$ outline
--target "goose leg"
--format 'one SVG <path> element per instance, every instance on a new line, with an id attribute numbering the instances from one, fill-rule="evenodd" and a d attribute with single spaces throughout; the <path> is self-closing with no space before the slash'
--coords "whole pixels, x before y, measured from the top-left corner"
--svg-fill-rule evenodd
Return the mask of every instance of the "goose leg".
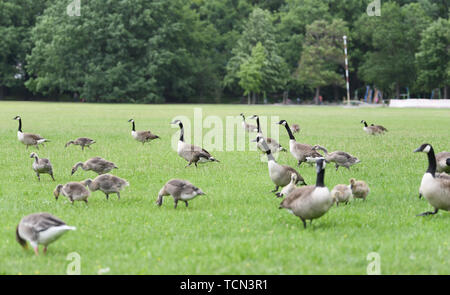
<path id="1" fill-rule="evenodd" d="M 178 200 L 174 200 L 174 209 L 178 208 L 177 207 Z"/>
<path id="2" fill-rule="evenodd" d="M 107 201 L 108 199 L 109 201 L 109 195 L 105 193 Z"/>
<path id="3" fill-rule="evenodd" d="M 40 181 L 40 175 L 41 174 L 37 173 L 36 174 L 38 178 L 38 181 Z"/>
<path id="4" fill-rule="evenodd" d="M 163 200 L 163 196 L 159 195 L 161 196 L 158 196 L 158 198 L 156 202 L 157 205 L 160 206 L 162 205 Z"/>
<path id="5" fill-rule="evenodd" d="M 302 161 L 300 160 L 298 160 L 298 164 L 297 164 L 299 168 L 302 163 Z"/>
<path id="6" fill-rule="evenodd" d="M 118 200 L 120 200 L 120 192 L 117 192 Z"/>
<path id="7" fill-rule="evenodd" d="M 35 146 L 38 151 L 39 149 L 39 147 L 37 143 Z"/>
<path id="8" fill-rule="evenodd" d="M 304 219 L 300 217 L 301 221 L 302 220 L 305 230 L 307 228 L 307 224 L 305 220 Z"/>
<path id="9" fill-rule="evenodd" d="M 189 167 L 192 163 L 192 161 L 188 161 L 190 162 L 185 166 L 185 168 Z"/>
<path id="10" fill-rule="evenodd" d="M 43 251 L 44 256 L 45 255 L 47 251 L 47 246 L 44 246 Z"/>
<path id="11" fill-rule="evenodd" d="M 38 246 L 37 246 L 33 247 L 33 249 L 34 251 L 36 256 L 39 256 L 39 253 Z"/>
<path id="12" fill-rule="evenodd" d="M 29 146 L 30 145 L 26 145 L 26 150 L 28 150 Z"/>
<path id="13" fill-rule="evenodd" d="M 88 200 L 86 198 L 84 201 L 86 204 L 87 205 L 88 204 Z"/>
<path id="14" fill-rule="evenodd" d="M 422 197 L 422 194 L 420 192 L 419 194 L 419 199 L 423 198 Z"/>
<path id="15" fill-rule="evenodd" d="M 436 207 L 435 211 L 430 211 L 419 214 L 416 216 L 424 216 L 433 215 L 437 213 L 438 213 L 439 208 L 438 210 Z"/>
<path id="16" fill-rule="evenodd" d="M 49 174 L 51 175 L 53 181 L 55 181 L 55 179 L 53 175 L 53 173 Z"/>
<path id="17" fill-rule="evenodd" d="M 74 205 L 74 201 L 72 197 L 69 197 L 69 199 L 72 205 Z"/>
<path id="18" fill-rule="evenodd" d="M 270 191 L 274 193 L 278 191 L 279 187 L 280 186 L 276 185 L 274 190 Z"/>
<path id="19" fill-rule="evenodd" d="M 188 201 L 185 201 L 185 204 L 187 208 L 188 206 Z"/>
<path id="20" fill-rule="evenodd" d="M 338 171 L 339 165 L 335 164 L 336 171 Z"/>
<path id="21" fill-rule="evenodd" d="M 84 150 L 84 145 L 81 146 L 82 150 L 83 152 Z"/>

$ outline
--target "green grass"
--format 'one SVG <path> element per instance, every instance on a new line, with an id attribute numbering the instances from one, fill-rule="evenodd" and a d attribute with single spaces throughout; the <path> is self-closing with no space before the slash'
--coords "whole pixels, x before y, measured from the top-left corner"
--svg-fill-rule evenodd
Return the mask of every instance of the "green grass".
<path id="1" fill-rule="evenodd" d="M 344 150 L 363 160 L 349 171 L 343 168 L 336 173 L 330 164 L 326 171 L 325 183 L 330 188 L 353 177 L 367 181 L 372 190 L 366 202 L 356 200 L 345 206 L 334 207 L 305 231 L 300 219 L 277 207 L 281 201 L 268 192 L 274 188 L 268 175 L 267 164 L 260 162 L 256 151 L 210 151 L 222 163 L 210 163 L 198 167 L 183 168 L 186 164 L 171 147 L 171 139 L 176 130 L 168 124 L 176 115 L 184 115 L 193 119 L 193 105 L 130 105 L 0 102 L 0 239 L 0 274 L 65 274 L 68 263 L 66 257 L 71 251 L 81 254 L 81 274 L 97 274 L 100 269 L 110 267 L 110 274 L 365 274 L 368 263 L 366 259 L 369 252 L 378 252 L 381 257 L 381 273 L 386 274 L 450 274 L 450 213 L 441 211 L 436 216 L 418 217 L 414 215 L 432 209 L 426 201 L 418 199 L 418 187 L 427 165 L 426 155 L 411 152 L 424 142 L 432 143 L 436 151 L 448 150 L 448 129 L 450 118 L 448 110 L 371 108 L 349 109 L 338 107 L 298 107 L 202 105 L 203 116 L 238 116 L 242 111 L 246 114 L 273 115 L 301 125 L 302 129 L 297 141 L 326 146 L 330 150 Z M 97 174 L 80 170 L 71 178 L 70 171 L 73 164 L 97 155 L 115 162 L 120 168 L 113 173 L 130 181 L 130 186 L 124 190 L 120 202 L 113 194 L 108 202 L 101 192 L 93 192 L 87 207 L 82 201 L 71 205 L 64 196 L 55 202 L 52 192 L 57 184 L 93 178 Z M 49 246 L 48 254 L 35 257 L 31 250 L 24 251 L 15 240 L 15 228 L 22 216 L 37 212 L 49 212 L 77 228 Z M 50 158 L 54 167 L 56 182 L 45 174 L 39 183 L 31 168 L 32 160 L 29 155 L 35 148 L 26 149 L 17 139 L 17 122 L 11 119 L 16 115 L 22 115 L 24 132 L 39 133 L 52 141 L 38 151 L 39 156 Z M 208 194 L 194 199 L 186 209 L 182 203 L 174 210 L 172 197 L 166 197 L 161 209 L 154 204 L 159 190 L 169 178 L 184 178 L 203 189 Z M 138 130 L 150 129 L 163 138 L 144 146 L 132 139 L 127 119 L 135 118 Z M 364 134 L 360 119 L 386 126 L 390 130 L 385 136 L 373 137 Z M 65 142 L 81 136 L 91 137 L 97 141 L 90 150 L 83 151 L 77 146 L 64 147 Z M 299 171 L 310 185 L 315 182 L 315 169 L 303 164 Z M 290 153 L 282 153 L 277 161 L 293 166 L 297 164 Z M 288 148 L 288 138 L 284 129 L 280 129 L 280 143 Z"/>

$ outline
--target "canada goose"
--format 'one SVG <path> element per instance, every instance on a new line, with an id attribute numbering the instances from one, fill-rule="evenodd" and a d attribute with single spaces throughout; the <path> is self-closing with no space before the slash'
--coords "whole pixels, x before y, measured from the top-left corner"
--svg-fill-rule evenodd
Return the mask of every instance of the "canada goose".
<path id="1" fill-rule="evenodd" d="M 437 213 L 439 209 L 450 211 L 450 179 L 444 176 L 436 177 L 436 166 L 437 166 L 435 154 L 433 148 L 430 144 L 424 143 L 418 148 L 413 152 L 422 152 L 427 153 L 428 159 L 428 167 L 424 175 L 423 175 L 419 191 L 425 198 L 435 210 L 419 214 L 418 216 L 423 216 L 435 214 Z"/>
<path id="2" fill-rule="evenodd" d="M 359 163 L 360 161 L 358 158 L 353 156 L 348 153 L 341 151 L 336 151 L 329 153 L 328 153 L 327 149 L 322 146 L 318 145 L 313 146 L 313 150 L 315 150 L 319 149 L 323 151 L 325 155 L 324 157 L 327 163 L 332 162 L 336 163 L 335 164 L 336 171 L 338 170 L 339 166 L 340 166 L 344 167 L 348 169 L 353 165 Z"/>
<path id="3" fill-rule="evenodd" d="M 286 151 L 286 149 L 279 144 L 276 140 L 269 137 L 264 137 L 260 126 L 259 116 L 258 115 L 254 115 L 249 119 L 256 119 L 257 125 L 257 137 L 264 138 L 265 141 L 267 145 L 270 149 L 272 153 L 275 153 L 281 151 Z M 257 147 L 265 154 L 265 150 L 257 140 L 253 140 L 253 142 L 257 142 Z"/>
<path id="4" fill-rule="evenodd" d="M 443 172 L 450 173 L 450 152 L 445 152 L 445 151 L 436 154 L 437 167 L 436 170 L 438 172 Z"/>
<path id="5" fill-rule="evenodd" d="M 202 148 L 194 145 L 189 144 L 184 142 L 184 128 L 182 122 L 179 120 L 175 120 L 170 124 L 178 124 L 180 128 L 180 137 L 178 143 L 178 147 L 177 152 L 179 156 L 185 159 L 189 163 L 184 167 L 189 167 L 193 162 L 197 168 L 197 163 L 212 162 L 220 162 L 212 156 L 209 152 Z"/>
<path id="6" fill-rule="evenodd" d="M 81 183 L 77 182 L 70 182 L 64 185 L 60 184 L 55 188 L 54 193 L 55 198 L 57 201 L 60 194 L 61 194 L 69 198 L 69 199 L 73 206 L 75 200 L 76 201 L 84 201 L 87 205 L 88 201 L 89 200 L 87 200 L 90 195 L 90 191 Z"/>
<path id="7" fill-rule="evenodd" d="M 365 120 L 361 120 L 361 123 L 364 124 L 363 130 L 368 134 L 370 135 L 383 134 L 387 129 L 380 125 L 373 125 L 368 126 L 366 121 Z"/>
<path id="8" fill-rule="evenodd" d="M 306 184 L 302 176 L 293 168 L 286 165 L 282 165 L 277 163 L 274 158 L 270 149 L 265 141 L 263 137 L 257 137 L 256 142 L 260 143 L 266 154 L 268 159 L 268 165 L 269 175 L 272 181 L 275 185 L 275 189 L 270 192 L 277 192 L 280 186 L 284 187 L 284 186 L 288 185 L 291 181 L 291 175 L 292 173 L 296 174 L 295 184 L 299 183 L 306 185 Z"/>
<path id="9" fill-rule="evenodd" d="M 77 170 L 80 166 L 83 170 L 88 171 L 90 170 L 95 172 L 98 174 L 104 174 L 109 172 L 113 169 L 118 169 L 118 167 L 112 162 L 106 160 L 100 157 L 93 157 L 83 163 L 84 162 L 79 162 L 75 164 L 72 168 L 71 175 L 73 175 Z"/>
<path id="10" fill-rule="evenodd" d="M 257 132 L 257 126 L 247 123 L 246 123 L 244 114 L 242 113 L 241 112 L 240 117 L 241 115 L 243 120 L 242 125 L 245 130 L 245 131 L 250 132 Z"/>
<path id="11" fill-rule="evenodd" d="M 276 195 L 279 198 L 286 196 L 296 188 L 297 176 L 295 173 L 291 173 L 291 180 L 289 184 L 282 188 L 281 192 L 277 192 Z"/>
<path id="12" fill-rule="evenodd" d="M 81 137 L 74 140 L 72 140 L 66 143 L 65 145 L 66 149 L 69 145 L 73 144 L 74 145 L 80 145 L 83 151 L 85 147 L 86 147 L 90 148 L 90 144 L 91 145 L 95 143 L 96 143 L 95 140 L 89 138 Z"/>
<path id="13" fill-rule="evenodd" d="M 134 139 L 140 142 L 144 145 L 145 143 L 155 139 L 159 139 L 160 137 L 156 135 L 151 133 L 151 131 L 136 131 L 135 128 L 135 123 L 134 119 L 131 119 L 127 121 L 130 122 L 132 122 L 132 129 L 131 134 Z"/>
<path id="14" fill-rule="evenodd" d="M 301 219 L 305 229 L 307 225 L 306 221 L 316 219 L 324 215 L 332 206 L 334 202 L 334 199 L 331 195 L 329 190 L 324 184 L 324 177 L 326 164 L 324 159 L 316 159 L 316 169 L 317 173 L 316 184 L 315 186 L 309 186 L 299 187 L 293 190 L 281 203 L 279 209 L 283 208 L 297 216 Z"/>
<path id="15" fill-rule="evenodd" d="M 38 245 L 44 245 L 43 253 L 46 253 L 48 245 L 56 240 L 67 231 L 76 229 L 75 227 L 69 226 L 64 222 L 58 218 L 48 213 L 35 213 L 23 217 L 16 228 L 16 239 L 21 246 L 26 249 L 28 240 L 36 255 L 39 255 Z"/>
<path id="16" fill-rule="evenodd" d="M 39 149 L 38 145 L 43 143 L 45 142 L 49 142 L 49 140 L 42 137 L 40 135 L 28 133 L 23 133 L 22 130 L 22 121 L 20 116 L 17 116 L 12 119 L 20 121 L 19 122 L 18 133 L 17 132 L 18 140 L 21 142 L 26 145 L 27 150 L 29 146 L 32 145 Z"/>
<path id="17" fill-rule="evenodd" d="M 335 199 L 337 207 L 340 204 L 338 203 L 343 203 L 347 204 L 349 202 L 352 195 L 352 191 L 349 185 L 339 184 L 333 188 L 331 192 L 331 196 Z"/>
<path id="18" fill-rule="evenodd" d="M 177 179 L 171 179 L 163 186 L 159 192 L 157 201 L 156 202 L 158 206 L 162 205 L 164 195 L 165 196 L 171 195 L 174 199 L 174 208 L 177 209 L 177 204 L 180 200 L 185 202 L 186 207 L 188 207 L 188 201 L 194 198 L 199 195 L 205 195 L 205 193 L 199 188 L 195 186 L 187 180 Z"/>
<path id="19" fill-rule="evenodd" d="M 106 196 L 106 199 L 109 199 L 109 194 L 116 193 L 120 201 L 120 191 L 125 187 L 129 186 L 129 184 L 126 180 L 110 174 L 103 174 L 98 176 L 93 180 L 89 179 L 85 180 L 81 183 L 88 186 L 89 190 L 93 192 L 99 190 L 103 192 Z"/>
<path id="20" fill-rule="evenodd" d="M 365 202 L 366 198 L 370 192 L 370 190 L 365 181 L 359 180 L 358 181 L 353 178 L 351 179 L 350 180 L 350 187 L 354 198 L 362 198 Z"/>
<path id="21" fill-rule="evenodd" d="M 286 120 L 282 120 L 277 124 L 285 126 L 283 127 L 285 127 L 290 139 L 289 143 L 290 151 L 293 156 L 298 162 L 298 166 L 300 166 L 302 162 L 307 162 L 307 158 L 313 158 L 312 160 L 314 161 L 314 158 L 320 158 L 322 157 L 322 155 L 316 151 L 315 151 L 311 145 L 307 144 L 298 143 L 295 138 Z"/>
<path id="22" fill-rule="evenodd" d="M 54 182 L 55 180 L 53 174 L 52 165 L 49 159 L 43 158 L 39 158 L 37 154 L 33 152 L 33 153 L 30 154 L 30 158 L 34 158 L 34 160 L 32 166 L 33 170 L 35 171 L 39 181 L 40 181 L 40 174 L 49 174 L 52 178 Z"/>
<path id="23" fill-rule="evenodd" d="M 300 126 L 297 124 L 293 124 L 291 127 L 291 131 L 294 133 L 299 133 L 300 129 Z"/>
<path id="24" fill-rule="evenodd" d="M 440 173 L 436 172 L 435 174 L 435 178 L 441 178 L 445 179 L 450 180 L 450 175 L 444 172 Z M 421 197 L 423 196 L 421 191 L 419 187 L 419 199 L 423 198 Z"/>

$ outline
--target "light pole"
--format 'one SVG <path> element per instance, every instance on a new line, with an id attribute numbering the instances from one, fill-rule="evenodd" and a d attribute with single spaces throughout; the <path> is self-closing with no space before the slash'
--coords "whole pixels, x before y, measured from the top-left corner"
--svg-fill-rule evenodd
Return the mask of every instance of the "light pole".
<path id="1" fill-rule="evenodd" d="M 343 37 L 344 43 L 345 61 L 345 70 L 346 80 L 347 98 L 347 104 L 350 105 L 350 97 L 349 80 L 348 63 L 347 45 L 347 37 L 345 34 Z"/>

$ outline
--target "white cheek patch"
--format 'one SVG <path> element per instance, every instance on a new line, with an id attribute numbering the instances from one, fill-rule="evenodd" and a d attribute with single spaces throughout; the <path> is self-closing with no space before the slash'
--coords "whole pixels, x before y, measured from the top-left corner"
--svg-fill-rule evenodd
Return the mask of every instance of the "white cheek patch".
<path id="1" fill-rule="evenodd" d="M 429 152 L 431 148 L 430 145 L 428 145 L 424 148 L 423 152 L 428 153 Z"/>

